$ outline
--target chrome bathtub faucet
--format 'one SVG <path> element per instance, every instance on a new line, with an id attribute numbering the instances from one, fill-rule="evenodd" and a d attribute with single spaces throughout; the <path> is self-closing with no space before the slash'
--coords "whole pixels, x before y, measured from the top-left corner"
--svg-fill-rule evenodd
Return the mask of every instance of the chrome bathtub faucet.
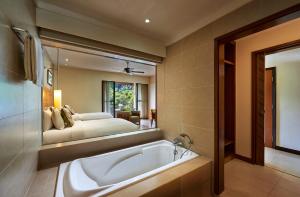
<path id="1" fill-rule="evenodd" d="M 172 142 L 175 146 L 179 146 L 187 149 L 188 148 L 193 144 L 193 142 L 189 135 L 183 133 L 181 134 L 172 141 Z M 188 145 L 186 145 L 186 139 L 187 137 L 187 141 Z"/>
<path id="2" fill-rule="evenodd" d="M 177 146 L 179 146 L 186 149 L 181 155 L 180 158 L 181 159 L 186 152 L 190 150 L 193 143 L 193 142 L 189 136 L 189 135 L 183 133 L 181 134 L 172 141 L 172 144 L 173 142 L 175 148 L 174 151 L 174 157 L 173 159 L 175 162 L 176 158 L 177 153 L 178 155 Z M 186 140 L 185 141 L 186 137 L 188 140 L 188 147 L 185 142 Z"/>
<path id="3" fill-rule="evenodd" d="M 190 147 L 193 143 L 193 142 L 189 135 L 188 135 L 184 133 L 183 133 L 179 135 L 185 139 L 186 138 L 188 139 L 188 143 Z"/>
<path id="4" fill-rule="evenodd" d="M 185 145 L 183 139 L 179 137 L 177 137 L 173 140 L 173 144 L 176 146 L 185 147 Z"/>

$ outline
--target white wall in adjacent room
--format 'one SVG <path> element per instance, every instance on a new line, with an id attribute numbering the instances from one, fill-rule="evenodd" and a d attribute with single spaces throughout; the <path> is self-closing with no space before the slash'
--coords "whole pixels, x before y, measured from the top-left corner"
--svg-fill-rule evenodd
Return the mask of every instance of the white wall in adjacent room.
<path id="1" fill-rule="evenodd" d="M 276 62 L 272 61 L 272 59 L 276 54 L 272 55 L 266 56 L 266 67 L 276 67 L 276 145 L 282 147 L 296 150 L 300 150 L 300 145 L 299 141 L 300 137 L 300 104 L 299 100 L 300 96 L 300 62 L 288 63 L 290 62 Z"/>

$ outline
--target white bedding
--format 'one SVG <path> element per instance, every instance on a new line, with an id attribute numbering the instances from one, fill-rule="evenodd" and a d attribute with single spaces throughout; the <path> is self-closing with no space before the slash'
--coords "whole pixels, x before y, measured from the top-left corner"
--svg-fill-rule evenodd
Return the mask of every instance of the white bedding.
<path id="1" fill-rule="evenodd" d="M 139 126 L 132 123 L 126 120 L 117 118 L 110 118 L 108 119 L 102 119 L 94 120 L 80 121 L 82 120 L 75 121 L 74 127 L 69 127 L 62 130 L 52 129 L 43 132 L 43 144 L 50 144 L 63 142 L 83 139 L 103 136 L 122 133 L 135 131 L 139 130 Z"/>
<path id="2" fill-rule="evenodd" d="M 74 121 L 81 120 L 83 121 L 90 120 L 104 119 L 113 118 L 113 117 L 110 113 L 102 112 L 96 112 L 92 113 L 77 113 L 73 115 L 72 116 L 72 117 Z"/>

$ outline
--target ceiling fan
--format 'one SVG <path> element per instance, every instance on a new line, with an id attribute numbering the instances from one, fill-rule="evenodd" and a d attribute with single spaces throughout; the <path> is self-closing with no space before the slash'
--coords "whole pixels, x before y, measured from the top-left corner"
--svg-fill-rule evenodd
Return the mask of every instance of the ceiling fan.
<path id="1" fill-rule="evenodd" d="M 128 74 L 131 75 L 133 75 L 135 73 L 144 73 L 144 71 L 137 71 L 133 69 L 135 68 L 130 68 L 129 65 L 129 61 L 126 61 L 126 65 L 127 65 L 124 69 L 123 71 Z"/>

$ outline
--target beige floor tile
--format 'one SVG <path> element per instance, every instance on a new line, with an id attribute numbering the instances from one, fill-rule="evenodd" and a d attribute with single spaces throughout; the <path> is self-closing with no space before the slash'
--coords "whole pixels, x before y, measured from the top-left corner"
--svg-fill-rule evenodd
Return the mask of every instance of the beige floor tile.
<path id="1" fill-rule="evenodd" d="M 285 189 L 281 187 L 276 187 L 269 195 L 269 197 L 299 197 L 300 195 L 300 194 L 289 190 Z"/>
<path id="2" fill-rule="evenodd" d="M 300 178 L 290 175 L 268 167 L 249 164 L 240 160 L 235 159 L 225 164 L 225 191 L 219 196 L 224 197 L 250 197 L 254 196 L 257 197 L 261 196 L 280 197 L 293 197 L 300 196 Z"/>
<path id="3" fill-rule="evenodd" d="M 263 167 L 256 165 L 248 164 L 248 163 L 237 160 L 232 160 L 233 164 L 227 168 L 227 166 L 224 168 L 226 169 L 225 174 L 225 178 L 227 177 L 226 174 L 230 174 L 230 176 L 235 176 L 246 181 L 250 182 L 254 180 L 254 181 L 261 182 L 268 184 L 275 184 L 279 181 L 280 177 L 280 172 L 271 169 L 267 167 Z"/>
<path id="4" fill-rule="evenodd" d="M 255 177 L 244 178 L 244 179 L 239 177 L 233 176 L 230 177 L 232 178 L 226 178 L 225 183 L 225 189 L 228 189 L 234 193 L 243 194 L 243 196 L 251 196 L 252 193 L 253 195 L 253 188 L 255 188 L 255 192 L 257 196 L 267 196 L 269 192 L 271 192 L 274 186 L 273 184 L 257 180 L 255 180 Z"/>
<path id="5" fill-rule="evenodd" d="M 282 172 L 282 176 L 278 184 L 277 183 L 277 187 L 282 187 L 280 188 L 285 189 L 292 192 L 297 193 L 298 193 L 298 196 L 300 196 L 300 178 L 283 173 Z"/>
<path id="6" fill-rule="evenodd" d="M 54 168 L 45 169 L 45 170 L 38 171 L 37 175 L 30 188 L 28 192 L 27 197 L 53 197 L 55 188 L 57 172 L 58 171 L 58 167 L 54 167 Z"/>
<path id="7" fill-rule="evenodd" d="M 226 191 L 224 191 L 221 195 L 221 197 L 252 197 L 254 196 L 253 194 L 253 190 L 252 192 L 246 191 L 242 189 L 226 189 Z M 255 193 L 255 197 L 266 197 L 267 195 L 268 194 Z"/>

